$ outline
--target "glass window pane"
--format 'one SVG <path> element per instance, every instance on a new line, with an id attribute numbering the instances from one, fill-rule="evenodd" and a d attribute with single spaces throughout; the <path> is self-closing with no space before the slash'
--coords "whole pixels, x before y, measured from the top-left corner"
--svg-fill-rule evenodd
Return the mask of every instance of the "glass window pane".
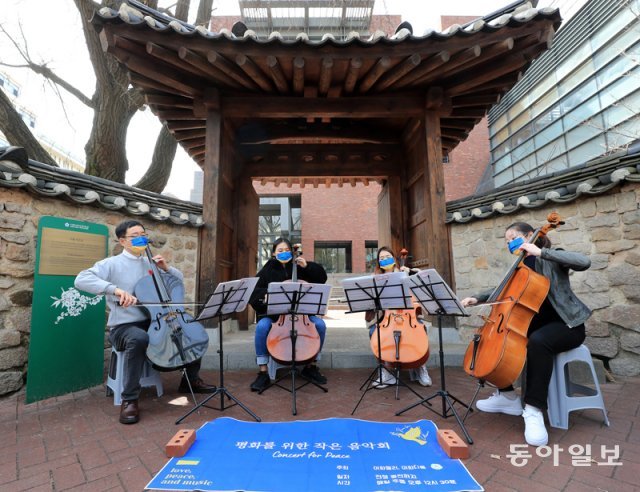
<path id="1" fill-rule="evenodd" d="M 556 121 L 540 132 L 534 136 L 534 140 L 536 148 L 540 148 L 555 139 L 562 134 L 563 130 L 562 121 Z"/>
<path id="2" fill-rule="evenodd" d="M 595 79 L 591 79 L 566 96 L 561 102 L 562 113 L 566 114 L 574 108 L 578 106 L 595 94 L 597 91 L 597 85 Z"/>
<path id="3" fill-rule="evenodd" d="M 567 132 L 566 137 L 567 144 L 570 149 L 578 146 L 584 142 L 598 135 L 602 134 L 604 130 L 604 126 L 601 115 L 595 115 L 593 118 L 586 120 L 581 124 L 572 129 L 571 131 Z M 603 153 L 605 148 L 602 146 L 600 153 Z"/>
<path id="4" fill-rule="evenodd" d="M 508 154 L 502 158 L 494 162 L 494 172 L 500 172 L 511 165 L 511 156 L 512 155 Z"/>
<path id="5" fill-rule="evenodd" d="M 599 97 L 596 95 L 571 111 L 570 113 L 566 114 L 563 121 L 565 130 L 566 131 L 586 121 L 594 118 L 601 109 Z M 600 124 L 600 128 L 602 128 L 601 119 L 598 123 Z"/>
<path id="6" fill-rule="evenodd" d="M 635 116 L 608 132 L 607 137 L 607 150 L 610 151 L 622 150 L 628 146 L 628 144 L 636 140 L 640 134 L 640 117 Z"/>
<path id="7" fill-rule="evenodd" d="M 530 171 L 535 169 L 537 165 L 535 153 L 525 158 L 514 163 L 513 170 L 514 175 L 516 179 L 517 179 L 523 175 L 529 173 Z"/>
<path id="8" fill-rule="evenodd" d="M 606 143 L 603 135 L 598 135 L 598 136 L 575 148 L 569 152 L 569 161 L 572 166 L 576 166 L 584 163 L 593 158 L 601 156 L 604 152 Z"/>
<path id="9" fill-rule="evenodd" d="M 575 49 L 570 56 L 561 63 L 555 70 L 556 76 L 558 81 L 563 81 L 564 78 L 569 75 L 592 54 L 591 44 L 588 40 Z"/>
<path id="10" fill-rule="evenodd" d="M 494 182 L 496 187 L 499 187 L 512 182 L 513 180 L 513 174 L 511 168 L 508 168 L 508 169 L 501 173 L 495 176 L 494 177 Z"/>

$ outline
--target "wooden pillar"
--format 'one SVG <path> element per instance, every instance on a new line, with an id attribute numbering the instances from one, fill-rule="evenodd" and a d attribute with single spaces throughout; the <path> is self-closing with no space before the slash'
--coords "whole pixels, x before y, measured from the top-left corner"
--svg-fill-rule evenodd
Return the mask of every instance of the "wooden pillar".
<path id="1" fill-rule="evenodd" d="M 230 153 L 224 148 L 230 144 L 224 137 L 223 119 L 220 109 L 220 102 L 218 92 L 213 90 L 207 93 L 203 103 L 206 110 L 206 149 L 203 182 L 203 213 L 204 225 L 200 231 L 200 242 L 198 290 L 199 301 L 203 303 L 219 283 L 232 279 L 233 260 L 232 255 L 234 248 L 232 242 L 233 238 L 232 209 L 232 185 L 225 173 L 230 167 L 224 158 L 225 154 L 229 159 Z"/>
<path id="2" fill-rule="evenodd" d="M 422 123 L 425 153 L 424 170 L 426 189 L 424 195 L 424 205 L 427 216 L 427 223 L 431 230 L 428 236 L 428 256 L 431 260 L 434 268 L 438 271 L 445 281 L 455 289 L 452 264 L 452 248 L 449 227 L 445 224 L 446 214 L 446 203 L 441 141 L 440 116 L 444 106 L 441 91 L 436 90 L 429 93 Z"/>
<path id="3" fill-rule="evenodd" d="M 378 246 L 389 246 L 398 255 L 400 250 L 405 246 L 405 229 L 403 219 L 403 201 L 401 179 L 399 176 L 389 176 L 378 197 Z"/>
<path id="4" fill-rule="evenodd" d="M 259 213 L 259 198 L 253 187 L 251 176 L 241 175 L 236 179 L 234 208 L 236 212 L 235 218 L 236 228 L 236 273 L 237 279 L 256 276 L 257 262 L 258 227 Z M 238 314 L 237 318 L 240 330 L 247 330 L 250 321 L 249 317 L 249 308 Z"/>

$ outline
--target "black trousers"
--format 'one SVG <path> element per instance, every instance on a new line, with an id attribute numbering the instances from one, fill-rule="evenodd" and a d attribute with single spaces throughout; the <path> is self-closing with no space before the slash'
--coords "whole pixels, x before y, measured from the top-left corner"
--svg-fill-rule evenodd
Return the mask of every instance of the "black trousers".
<path id="1" fill-rule="evenodd" d="M 553 371 L 554 356 L 559 353 L 567 351 L 580 346 L 585 339 L 585 328 L 584 324 L 571 328 L 561 321 L 555 321 L 529 330 L 527 347 L 524 402 L 542 410 L 546 410 L 549 385 Z M 510 386 L 500 390 L 507 391 L 514 389 Z"/>

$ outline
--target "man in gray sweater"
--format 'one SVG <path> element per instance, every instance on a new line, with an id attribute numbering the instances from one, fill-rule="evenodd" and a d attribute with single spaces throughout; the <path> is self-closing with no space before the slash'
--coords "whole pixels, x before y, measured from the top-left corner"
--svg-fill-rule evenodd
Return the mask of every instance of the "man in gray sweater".
<path id="1" fill-rule="evenodd" d="M 94 294 L 105 294 L 109 311 L 108 321 L 110 342 L 118 351 L 124 351 L 124 366 L 122 400 L 119 421 L 124 424 L 133 424 L 139 421 L 138 399 L 141 387 L 140 381 L 149 341 L 147 332 L 150 322 L 149 315 L 146 309 L 136 306 L 137 300 L 133 293 L 135 286 L 140 279 L 148 275 L 149 265 L 145 252 L 147 241 L 146 231 L 140 222 L 132 220 L 121 222 L 116 228 L 115 233 L 120 244 L 124 249 L 122 253 L 99 261 L 94 266 L 79 273 L 75 281 L 75 288 Z M 195 393 L 214 393 L 217 387 L 205 383 L 199 376 L 200 359 L 185 366 L 187 376 Z M 182 273 L 174 267 L 170 267 L 162 256 L 158 255 L 153 258 L 158 267 L 182 281 L 183 277 Z M 190 393 L 188 383 L 183 376 L 178 391 L 182 393 Z"/>

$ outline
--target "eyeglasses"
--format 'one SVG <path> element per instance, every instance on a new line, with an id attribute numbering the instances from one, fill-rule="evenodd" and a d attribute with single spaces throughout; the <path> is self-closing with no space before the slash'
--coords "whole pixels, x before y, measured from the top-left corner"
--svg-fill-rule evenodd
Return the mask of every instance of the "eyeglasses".
<path id="1" fill-rule="evenodd" d="M 148 237 L 148 234 L 144 233 L 143 234 L 135 235 L 123 236 L 127 239 L 129 239 L 141 237 Z"/>

